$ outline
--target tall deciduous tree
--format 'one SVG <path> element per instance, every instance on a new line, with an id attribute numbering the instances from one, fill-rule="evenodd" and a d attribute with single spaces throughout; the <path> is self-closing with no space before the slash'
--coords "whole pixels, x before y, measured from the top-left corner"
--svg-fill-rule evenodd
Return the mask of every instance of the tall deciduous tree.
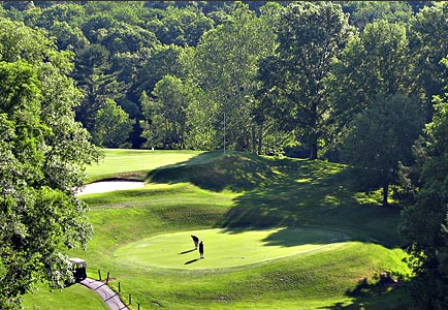
<path id="1" fill-rule="evenodd" d="M 109 59 L 110 55 L 109 51 L 101 45 L 97 44 L 93 44 L 88 46 L 77 54 L 76 61 L 76 70 L 74 76 L 77 81 L 77 86 L 84 92 L 84 97 L 80 106 L 76 108 L 77 118 L 91 133 L 95 124 L 95 118 L 98 111 L 106 98 L 118 99 L 123 96 L 122 91 L 124 86 L 117 79 L 118 72 L 112 73 L 110 71 L 111 64 Z"/>
<path id="2" fill-rule="evenodd" d="M 431 123 L 427 124 L 426 131 L 427 136 L 424 151 L 417 160 L 424 162 L 420 175 L 421 187 L 417 195 L 415 204 L 405 208 L 402 213 L 403 220 L 400 230 L 409 245 L 407 250 L 410 255 L 409 262 L 415 274 L 411 292 L 417 309 L 427 310 L 446 309 L 448 305 L 447 293 L 448 287 L 448 178 L 448 103 L 437 96 L 435 102 L 435 112 Z"/>
<path id="3" fill-rule="evenodd" d="M 444 38 L 448 30 L 448 23 L 446 22 L 448 14 L 448 3 L 441 1 L 434 1 L 434 6 L 430 7 L 424 7 L 416 16 L 415 21 L 411 24 L 410 35 L 410 41 L 415 63 L 415 71 L 411 74 L 415 75 L 419 83 L 418 85 L 424 89 L 429 104 L 434 95 L 443 96 L 448 82 L 448 72 L 446 66 L 440 61 L 448 55 L 448 43 Z"/>
<path id="4" fill-rule="evenodd" d="M 256 125 L 251 114 L 252 110 L 251 98 L 255 92 L 258 82 L 256 78 L 258 59 L 272 54 L 275 42 L 275 36 L 272 30 L 267 28 L 264 20 L 257 17 L 255 13 L 249 10 L 248 6 L 240 2 L 235 2 L 230 13 L 228 20 L 216 28 L 205 33 L 196 49 L 194 69 L 192 79 L 204 90 L 208 97 L 207 101 L 203 103 L 203 108 L 209 111 L 214 123 L 215 141 L 223 141 L 223 119 L 226 114 L 226 146 L 238 150 L 249 150 L 251 146 L 252 127 Z M 222 143 L 218 143 L 216 147 L 222 147 Z"/>
<path id="5" fill-rule="evenodd" d="M 366 175 L 380 184 L 383 189 L 383 207 L 388 206 L 388 197 L 389 185 L 397 182 L 400 162 L 407 166 L 412 160 L 412 145 L 417 139 L 423 128 L 424 121 L 422 117 L 422 109 L 418 99 L 413 99 L 403 95 L 395 95 L 387 97 L 379 97 L 366 109 L 357 115 L 345 141 L 343 149 L 343 154 L 348 163 L 354 166 L 360 175 Z"/>
<path id="6" fill-rule="evenodd" d="M 348 23 L 348 17 L 343 12 L 339 4 L 329 3 L 316 4 L 307 2 L 289 5 L 282 14 L 279 27 L 277 54 L 265 61 L 264 65 L 268 66 L 274 70 L 265 70 L 261 78 L 263 80 L 266 91 L 277 98 L 274 113 L 275 117 L 281 122 L 283 128 L 290 131 L 298 130 L 302 138 L 310 149 L 310 158 L 315 160 L 318 156 L 318 150 L 319 140 L 325 135 L 331 106 L 328 96 L 327 80 L 330 75 L 333 61 L 347 41 L 353 30 Z"/>
<path id="7" fill-rule="evenodd" d="M 408 23 L 412 17 L 412 7 L 405 1 L 342 1 L 343 11 L 350 13 L 350 17 L 349 22 L 360 29 L 364 29 L 367 24 L 380 20 L 386 20 L 392 23 Z"/>
<path id="8" fill-rule="evenodd" d="M 143 133 L 148 139 L 147 146 L 153 147 L 157 147 L 165 149 L 185 149 L 186 121 L 186 112 L 189 103 L 188 96 L 184 89 L 184 85 L 180 79 L 171 75 L 167 75 L 158 82 L 155 87 L 153 93 L 156 98 L 154 100 L 142 99 L 147 104 L 144 108 L 144 113 L 149 121 Z"/>
<path id="9" fill-rule="evenodd" d="M 162 79 L 166 75 L 175 75 L 178 77 L 182 77 L 183 69 L 180 60 L 181 55 L 183 52 L 182 48 L 175 45 L 157 45 L 146 60 L 145 64 L 138 72 L 137 78 L 138 80 L 134 88 L 135 95 L 138 99 L 144 90 L 149 96 L 152 93 L 157 82 Z"/>
<path id="10" fill-rule="evenodd" d="M 114 101 L 108 98 L 101 106 L 97 113 L 95 120 L 95 123 L 92 134 L 94 143 L 100 146 L 112 148 L 124 148 L 129 147 L 129 135 L 132 130 L 133 121 L 129 119 L 129 115 Z"/>
<path id="11" fill-rule="evenodd" d="M 410 87 L 412 80 L 410 73 L 412 69 L 412 62 L 409 57 L 409 44 L 406 34 L 406 27 L 385 21 L 379 21 L 367 25 L 360 37 L 354 35 L 333 66 L 333 75 L 330 83 L 332 91 L 331 99 L 334 104 L 333 122 L 338 123 L 338 127 L 349 127 L 352 119 L 359 113 L 373 104 L 378 97 L 386 97 L 401 93 L 409 95 L 412 91 Z"/>
<path id="12" fill-rule="evenodd" d="M 37 281 L 47 281 L 58 287 L 63 287 L 66 280 L 70 279 L 71 274 L 66 253 L 67 249 L 83 245 L 89 240 L 92 230 L 85 215 L 86 205 L 75 197 L 75 188 L 83 185 L 84 165 L 98 159 L 99 153 L 89 142 L 89 134 L 79 123 L 75 122 L 73 109 L 78 103 L 80 95 L 68 75 L 73 66 L 71 53 L 59 52 L 55 49 L 55 45 L 40 32 L 26 27 L 22 24 L 0 19 L 0 101 L 0 305 L 0 309 L 19 309 L 19 296 L 30 290 Z"/>

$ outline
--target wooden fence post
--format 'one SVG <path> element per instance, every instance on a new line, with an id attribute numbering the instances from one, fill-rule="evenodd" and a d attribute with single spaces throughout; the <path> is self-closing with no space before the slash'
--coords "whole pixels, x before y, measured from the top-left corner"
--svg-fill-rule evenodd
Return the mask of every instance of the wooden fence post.
<path id="1" fill-rule="evenodd" d="M 109 281 L 110 276 L 110 272 L 108 272 L 107 275 L 106 283 L 110 282 Z"/>
<path id="2" fill-rule="evenodd" d="M 121 284 L 122 283 L 118 282 L 118 291 L 120 294 L 121 290 Z"/>
<path id="3" fill-rule="evenodd" d="M 101 274 L 100 269 L 98 269 L 99 279 L 100 282 L 101 280 Z"/>

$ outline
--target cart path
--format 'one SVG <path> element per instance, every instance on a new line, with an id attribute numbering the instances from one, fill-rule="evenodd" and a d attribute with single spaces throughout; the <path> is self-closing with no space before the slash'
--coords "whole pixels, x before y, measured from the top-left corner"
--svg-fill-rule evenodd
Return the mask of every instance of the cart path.
<path id="1" fill-rule="evenodd" d="M 79 282 L 83 285 L 90 289 L 95 291 L 103 300 L 108 306 L 112 310 L 130 310 L 121 300 L 118 294 L 115 292 L 105 283 L 88 278 L 87 278 Z"/>

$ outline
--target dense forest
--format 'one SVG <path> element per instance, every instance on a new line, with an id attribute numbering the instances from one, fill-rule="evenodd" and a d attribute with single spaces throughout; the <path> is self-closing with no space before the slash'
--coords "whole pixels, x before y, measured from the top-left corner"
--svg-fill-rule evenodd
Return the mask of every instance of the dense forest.
<path id="1" fill-rule="evenodd" d="M 64 190 L 80 181 L 72 167 L 98 158 L 95 148 L 88 147 L 87 140 L 99 147 L 122 148 L 215 150 L 223 148 L 260 154 L 280 154 L 339 162 L 351 165 L 364 188 L 383 188 L 383 207 L 388 207 L 391 193 L 405 205 L 400 230 L 407 241 L 416 277 L 415 300 L 417 309 L 440 309 L 448 307 L 445 293 L 448 286 L 448 233 L 447 216 L 448 194 L 448 104 L 445 94 L 448 81 L 448 2 L 429 1 L 130 1 L 0 1 L 0 140 L 2 182 L 20 180 L 40 187 L 44 184 Z M 0 306 L 29 287 L 30 283 L 23 279 L 12 286 L 5 279 L 7 260 L 3 254 L 14 250 L 1 246 L 0 283 L 4 289 L 0 295 Z M 43 139 L 55 148 L 50 157 L 43 157 L 39 148 Z M 7 240 L 21 227 L 3 231 L 0 240 Z M 16 173 L 12 155 L 29 163 L 25 168 L 18 164 Z M 7 185 L 2 186 L 2 204 L 9 204 Z M 64 175 L 57 176 L 58 163 L 67 164 Z M 73 233 L 64 243 L 86 239 Z M 17 260 L 32 272 L 35 263 Z M 14 131 L 13 127 L 27 119 L 24 129 Z M 41 191 L 39 200 L 46 201 L 48 193 Z M 60 244 L 44 244 L 48 249 L 57 248 Z M 7 226 L 8 219 L 1 218 L 0 227 Z M 84 217 L 73 222 L 83 225 Z M 72 113 L 77 122 L 69 122 Z M 66 146 L 69 140 L 76 146 Z"/>

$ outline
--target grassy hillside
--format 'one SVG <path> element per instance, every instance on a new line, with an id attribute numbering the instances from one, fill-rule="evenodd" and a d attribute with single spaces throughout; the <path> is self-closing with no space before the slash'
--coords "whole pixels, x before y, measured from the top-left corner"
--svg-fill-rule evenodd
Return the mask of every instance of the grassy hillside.
<path id="1" fill-rule="evenodd" d="M 325 162 L 279 158 L 266 158 L 240 153 L 211 153 L 181 154 L 168 165 L 135 165 L 132 169 L 146 172 L 147 185 L 141 189 L 83 196 L 90 207 L 89 217 L 95 228 L 94 239 L 89 243 L 87 252 L 75 251 L 71 255 L 84 257 L 89 262 L 89 276 L 96 279 L 98 268 L 105 274 L 109 271 L 115 280 L 109 284 L 117 290 L 119 280 L 123 289 L 122 296 L 126 301 L 130 292 L 135 300 L 130 309 L 137 309 L 136 302 L 141 303 L 143 309 L 284 309 L 400 309 L 406 293 L 398 284 L 387 286 L 378 283 L 378 275 L 383 271 L 404 275 L 409 272 L 402 260 L 406 254 L 398 248 L 400 242 L 395 229 L 400 216 L 398 210 L 381 208 L 379 193 L 364 194 L 351 191 L 351 179 L 344 166 Z M 188 252 L 192 244 L 188 237 L 191 232 L 207 238 L 206 260 L 184 264 L 195 259 L 196 252 Z M 101 168 L 107 177 L 123 177 L 123 171 L 111 171 Z M 139 158 L 131 151 L 123 151 L 123 157 Z M 244 263 L 227 261 L 242 256 L 247 257 Z"/>

